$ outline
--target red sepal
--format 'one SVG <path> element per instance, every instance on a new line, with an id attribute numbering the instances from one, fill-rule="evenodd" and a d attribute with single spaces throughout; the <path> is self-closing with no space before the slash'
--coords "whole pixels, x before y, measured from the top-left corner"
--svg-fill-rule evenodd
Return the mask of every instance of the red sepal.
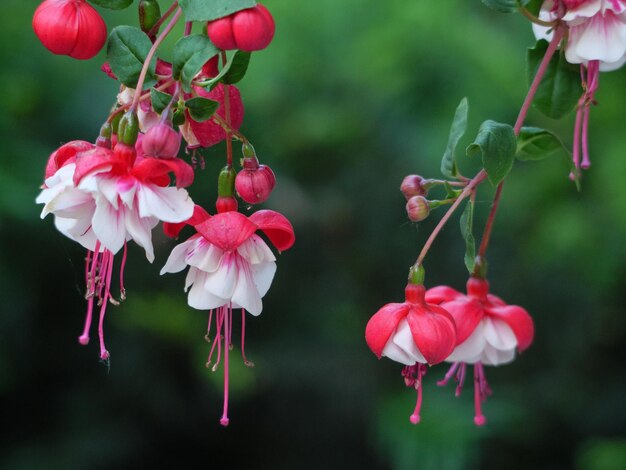
<path id="1" fill-rule="evenodd" d="M 179 158 L 171 159 L 161 159 L 148 157 L 141 160 L 132 170 L 132 174 L 139 180 L 143 182 L 150 182 L 164 187 L 170 184 L 169 173 L 174 173 L 176 180 L 176 187 L 181 188 L 186 187 L 192 184 L 194 179 L 194 171 L 191 166 Z"/>
<path id="2" fill-rule="evenodd" d="M 94 148 L 94 145 L 86 141 L 76 140 L 77 141 L 72 141 L 62 146 L 50 155 L 45 170 L 45 179 L 46 179 L 54 175 L 59 169 L 67 164 L 71 163 L 78 153 L 90 150 Z"/>
<path id="3" fill-rule="evenodd" d="M 83 178 L 96 172 L 104 171 L 116 173 L 127 167 L 127 162 L 122 159 L 111 150 L 101 147 L 95 147 L 92 149 L 78 154 L 76 158 L 76 169 L 74 173 L 73 180 L 75 186 L 79 185 Z"/>
<path id="4" fill-rule="evenodd" d="M 430 304 L 425 307 L 413 306 L 407 316 L 407 321 L 409 325 L 414 341 L 420 352 L 424 357 L 429 365 L 433 365 L 443 361 L 451 354 L 456 345 L 456 330 L 453 318 L 447 311 L 440 307 Z"/>
<path id="5" fill-rule="evenodd" d="M 254 213 L 249 217 L 250 221 L 257 225 L 259 229 L 263 231 L 269 239 L 279 251 L 284 251 L 292 247 L 295 242 L 295 236 L 293 227 L 286 217 L 279 213 L 271 210 L 261 210 Z"/>
<path id="6" fill-rule="evenodd" d="M 457 345 L 463 343 L 474 331 L 484 316 L 484 308 L 479 301 L 465 297 L 457 300 L 442 303 L 441 307 L 445 309 L 453 317 L 456 327 Z"/>
<path id="7" fill-rule="evenodd" d="M 534 337 L 534 323 L 532 318 L 524 308 L 514 305 L 502 306 L 487 308 L 486 313 L 491 316 L 503 321 L 511 328 L 517 339 L 518 345 L 518 351 L 522 351 L 526 349 L 532 344 Z"/>
<path id="8" fill-rule="evenodd" d="M 408 313 L 410 306 L 405 303 L 391 303 L 385 305 L 371 317 L 366 327 L 365 338 L 368 345 L 374 354 L 380 359 L 386 344 L 400 322 Z"/>
<path id="9" fill-rule="evenodd" d="M 230 252 L 235 250 L 244 242 L 251 237 L 257 229 L 257 225 L 250 220 L 244 215 L 238 212 L 229 211 L 213 216 L 207 220 L 195 226 L 196 230 L 209 242 L 225 251 Z"/>
<path id="10" fill-rule="evenodd" d="M 194 205 L 194 211 L 192 217 L 185 221 L 180 223 L 173 223 L 163 222 L 163 230 L 166 235 L 171 238 L 177 238 L 181 230 L 187 225 L 195 226 L 200 224 L 211 217 L 205 209 L 198 205 Z"/>
<path id="11" fill-rule="evenodd" d="M 460 297 L 464 297 L 464 295 L 456 290 L 448 286 L 437 286 L 427 290 L 425 295 L 425 299 L 427 303 L 437 304 L 438 305 L 444 302 L 447 302 L 455 300 Z"/>

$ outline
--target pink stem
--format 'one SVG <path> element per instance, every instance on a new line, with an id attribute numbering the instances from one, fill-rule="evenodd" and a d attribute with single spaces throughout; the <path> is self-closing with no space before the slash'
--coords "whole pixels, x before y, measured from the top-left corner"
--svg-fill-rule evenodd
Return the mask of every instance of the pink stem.
<path id="1" fill-rule="evenodd" d="M 223 426 L 228 426 L 229 422 L 228 413 L 229 387 L 229 345 L 231 340 L 230 327 L 232 324 L 232 307 L 229 305 L 225 314 L 225 340 L 224 363 L 224 395 L 223 414 L 220 420 L 220 424 Z"/>
<path id="2" fill-rule="evenodd" d="M 482 364 L 476 363 L 474 366 L 474 394 L 475 414 L 474 421 L 477 426 L 482 426 L 486 423 L 486 419 L 482 412 L 482 401 L 481 384 L 482 380 L 481 376 L 482 369 L 481 371 Z"/>
<path id="3" fill-rule="evenodd" d="M 458 362 L 454 362 L 442 380 L 438 381 L 437 384 L 439 386 L 445 386 L 454 375 L 460 363 Z"/>
<path id="4" fill-rule="evenodd" d="M 107 268 L 105 284 L 105 297 L 101 307 L 98 330 L 100 342 L 100 358 L 103 360 L 109 360 L 110 355 L 105 346 L 103 328 L 104 316 L 105 318 L 107 303 L 107 299 L 110 293 L 110 286 L 113 268 L 113 255 L 110 251 L 106 250 L 104 255 Z"/>

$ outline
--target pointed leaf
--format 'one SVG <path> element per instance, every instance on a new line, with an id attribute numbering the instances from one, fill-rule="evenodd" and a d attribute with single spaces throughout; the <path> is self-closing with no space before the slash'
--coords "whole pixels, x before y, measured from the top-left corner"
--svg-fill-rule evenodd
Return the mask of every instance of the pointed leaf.
<path id="1" fill-rule="evenodd" d="M 237 83 L 243 79 L 247 71 L 251 57 L 251 53 L 243 51 L 237 51 L 234 56 L 231 64 L 227 72 L 222 80 L 223 83 L 232 85 Z"/>
<path id="2" fill-rule="evenodd" d="M 365 334 L 365 338 L 368 345 L 374 354 L 380 359 L 385 346 L 401 320 L 406 316 L 409 310 L 409 306 L 405 303 L 391 303 L 385 305 L 371 317 L 367 324 Z"/>
<path id="3" fill-rule="evenodd" d="M 195 122 L 203 122 L 211 118 L 215 113 L 221 104 L 216 101 L 200 97 L 197 97 L 186 100 L 185 103 L 190 115 Z"/>
<path id="4" fill-rule="evenodd" d="M 190 92 L 191 88 L 191 82 L 209 59 L 218 54 L 219 51 L 210 41 L 207 36 L 199 34 L 189 35 L 178 40 L 174 47 L 173 56 L 173 63 L 172 74 L 174 79 L 181 80 L 183 88 L 186 92 Z"/>
<path id="5" fill-rule="evenodd" d="M 134 0 L 88 0 L 92 3 L 101 7 L 113 10 L 119 10 L 124 9 L 128 7 L 132 4 Z"/>
<path id="6" fill-rule="evenodd" d="M 474 270 L 475 260 L 476 256 L 475 239 L 473 233 L 473 223 L 474 203 L 471 199 L 467 204 L 465 209 L 460 219 L 460 226 L 462 235 L 465 241 L 466 249 L 464 259 L 465 265 L 471 275 Z"/>
<path id="7" fill-rule="evenodd" d="M 279 213 L 271 210 L 260 210 L 250 216 L 250 220 L 257 225 L 259 229 L 263 231 L 278 250 L 282 252 L 292 247 L 295 242 L 295 236 L 293 227 L 286 217 Z"/>
<path id="8" fill-rule="evenodd" d="M 113 30 L 109 36 L 107 51 L 107 59 L 113 72 L 123 84 L 131 88 L 136 88 L 141 71 L 146 58 L 152 46 L 152 43 L 146 34 L 137 28 L 129 26 L 118 26 Z M 144 86 L 145 89 L 155 83 L 155 79 L 156 57 L 153 57 L 149 66 Z"/>
<path id="9" fill-rule="evenodd" d="M 253 233 L 257 230 L 257 225 L 251 221 L 244 215 L 238 212 L 230 211 L 218 214 L 203 222 L 195 226 L 196 230 L 206 239 L 214 245 L 227 252 L 231 252 L 238 248 L 243 242 L 250 238 Z"/>
<path id="10" fill-rule="evenodd" d="M 491 120 L 487 120 L 482 123 L 475 141 L 467 147 L 466 151 L 467 155 L 471 157 L 479 155 L 482 157 L 483 166 L 492 184 L 496 185 L 502 181 L 508 174 L 512 168 L 514 162 L 516 150 L 516 137 L 512 127 L 510 125 L 496 122 Z"/>
<path id="11" fill-rule="evenodd" d="M 481 0 L 485 5 L 493 10 L 503 13 L 513 13 L 517 11 L 518 5 L 518 0 Z"/>
<path id="12" fill-rule="evenodd" d="M 209 1 L 205 0 L 179 0 L 179 4 L 183 11 L 187 21 L 209 21 L 224 17 L 243 9 L 251 8 L 256 5 L 256 1 L 252 0 L 213 0 Z"/>
<path id="13" fill-rule="evenodd" d="M 161 114 L 165 108 L 169 105 L 173 97 L 173 96 L 167 93 L 152 88 L 150 91 L 152 108 L 156 113 Z"/>
<path id="14" fill-rule="evenodd" d="M 448 143 L 441 163 L 441 171 L 444 176 L 448 178 L 454 178 L 458 174 L 456 163 L 455 150 L 458 143 L 461 138 L 465 133 L 467 127 L 468 109 L 468 102 L 467 98 L 463 98 L 457 108 L 453 120 L 450 130 Z"/>

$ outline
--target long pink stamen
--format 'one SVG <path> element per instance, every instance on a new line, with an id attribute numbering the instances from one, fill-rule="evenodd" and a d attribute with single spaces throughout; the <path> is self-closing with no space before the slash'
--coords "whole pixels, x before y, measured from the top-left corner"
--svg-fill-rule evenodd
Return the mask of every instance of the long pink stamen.
<path id="1" fill-rule="evenodd" d="M 106 288 L 107 284 L 106 279 L 109 267 L 109 264 L 111 260 L 109 256 L 110 251 L 106 250 L 102 258 L 101 264 L 98 269 L 99 273 L 99 285 L 97 290 L 98 304 L 99 306 L 104 302 L 105 304 L 108 297 L 108 291 Z"/>
<path id="2" fill-rule="evenodd" d="M 224 363 L 224 395 L 223 414 L 220 420 L 220 424 L 223 426 L 228 426 L 229 422 L 228 413 L 229 385 L 229 346 L 231 342 L 232 311 L 230 304 L 225 313 L 225 340 Z"/>
<path id="3" fill-rule="evenodd" d="M 439 386 L 445 386 L 454 375 L 460 363 L 456 362 L 451 365 L 451 366 L 446 374 L 443 379 L 437 382 L 438 387 Z"/>
<path id="4" fill-rule="evenodd" d="M 104 299 L 101 306 L 98 330 L 100 345 L 100 358 L 106 362 L 110 357 L 110 353 L 106 350 L 104 339 L 103 324 L 106 311 L 107 303 L 106 299 L 110 296 L 110 288 L 113 266 L 113 254 L 109 251 L 105 249 L 103 266 L 106 264 L 106 273 L 103 272 L 105 291 Z"/>
<path id="5" fill-rule="evenodd" d="M 219 363 L 220 358 L 221 340 L 221 328 L 223 319 L 222 310 L 222 306 L 217 310 L 216 317 L 216 337 L 210 350 L 207 360 L 206 366 L 209 367 L 211 363 L 212 356 L 216 347 L 218 348 L 218 358 L 216 363 L 214 367 L 213 366 L 213 371 L 217 370 L 217 366 Z"/>
<path id="6" fill-rule="evenodd" d="M 455 397 L 459 397 L 461 394 L 465 379 L 467 365 L 465 363 L 461 363 L 460 367 L 457 374 L 457 378 L 458 384 L 455 391 Z"/>
<path id="7" fill-rule="evenodd" d="M 484 400 L 484 396 L 482 392 L 483 388 L 482 382 L 484 381 L 484 374 L 481 363 L 476 363 L 474 366 L 474 396 L 475 412 L 474 423 L 478 426 L 482 426 L 486 423 L 486 419 L 482 412 L 482 401 Z"/>
<path id="8" fill-rule="evenodd" d="M 426 366 L 423 364 L 417 364 L 417 379 L 415 387 L 417 391 L 417 396 L 416 405 L 412 415 L 409 418 L 411 423 L 415 424 L 419 423 L 421 419 L 420 414 L 422 403 L 422 389 L 423 387 L 422 382 L 422 378 L 426 371 Z"/>
<path id="9" fill-rule="evenodd" d="M 92 258 L 92 252 L 88 250 L 85 262 L 85 270 L 86 290 L 85 297 L 88 303 L 84 326 L 82 334 L 78 337 L 79 344 L 86 345 L 89 343 L 89 330 L 91 326 L 92 320 L 94 298 L 95 292 L 94 277 L 100 243 L 96 242 L 95 251 Z"/>

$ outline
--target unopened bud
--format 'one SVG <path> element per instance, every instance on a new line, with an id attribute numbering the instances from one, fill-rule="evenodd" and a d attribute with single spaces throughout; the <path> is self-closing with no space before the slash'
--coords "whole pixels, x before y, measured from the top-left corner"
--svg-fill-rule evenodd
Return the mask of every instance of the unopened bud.
<path id="1" fill-rule="evenodd" d="M 147 34 L 161 18 L 161 12 L 159 4 L 157 0 L 140 0 L 138 7 L 139 21 L 142 31 Z"/>
<path id="2" fill-rule="evenodd" d="M 411 198 L 415 196 L 425 196 L 427 191 L 423 188 L 422 183 L 424 181 L 422 177 L 418 175 L 407 175 L 403 180 L 401 184 L 400 189 L 407 201 Z"/>
<path id="3" fill-rule="evenodd" d="M 258 160 L 254 157 L 252 158 L 244 158 L 243 163 L 243 170 L 238 173 L 235 182 L 235 187 L 240 197 L 246 202 L 250 204 L 257 204 L 263 202 L 268 199 L 276 184 L 276 178 L 271 168 L 265 165 L 259 165 Z"/>
<path id="4" fill-rule="evenodd" d="M 430 210 L 430 206 L 428 200 L 422 196 L 412 196 L 408 201 L 406 205 L 406 209 L 409 220 L 413 222 L 419 222 L 425 219 L 429 216 Z"/>
<path id="5" fill-rule="evenodd" d="M 159 123 L 148 131 L 145 135 L 142 141 L 142 147 L 144 155 L 150 157 L 154 157 L 168 159 L 176 158 L 180 149 L 181 141 L 181 134 L 165 123 Z"/>
<path id="6" fill-rule="evenodd" d="M 137 115 L 134 110 L 130 110 L 122 118 L 119 124 L 118 133 L 118 141 L 125 144 L 130 146 L 134 146 L 136 142 L 138 136 L 139 130 L 139 124 L 138 120 Z"/>
<path id="7" fill-rule="evenodd" d="M 235 189 L 235 179 L 237 174 L 235 170 L 230 166 L 225 166 L 221 171 L 218 178 L 218 198 L 224 198 L 233 197 Z"/>
<path id="8" fill-rule="evenodd" d="M 233 196 L 229 197 L 218 197 L 216 203 L 216 207 L 217 213 L 221 213 L 233 211 L 237 211 L 238 207 L 237 200 Z"/>
<path id="9" fill-rule="evenodd" d="M 101 128 L 99 135 L 96 141 L 97 146 L 110 149 L 112 147 L 111 143 L 112 127 L 109 122 L 105 122 Z"/>

